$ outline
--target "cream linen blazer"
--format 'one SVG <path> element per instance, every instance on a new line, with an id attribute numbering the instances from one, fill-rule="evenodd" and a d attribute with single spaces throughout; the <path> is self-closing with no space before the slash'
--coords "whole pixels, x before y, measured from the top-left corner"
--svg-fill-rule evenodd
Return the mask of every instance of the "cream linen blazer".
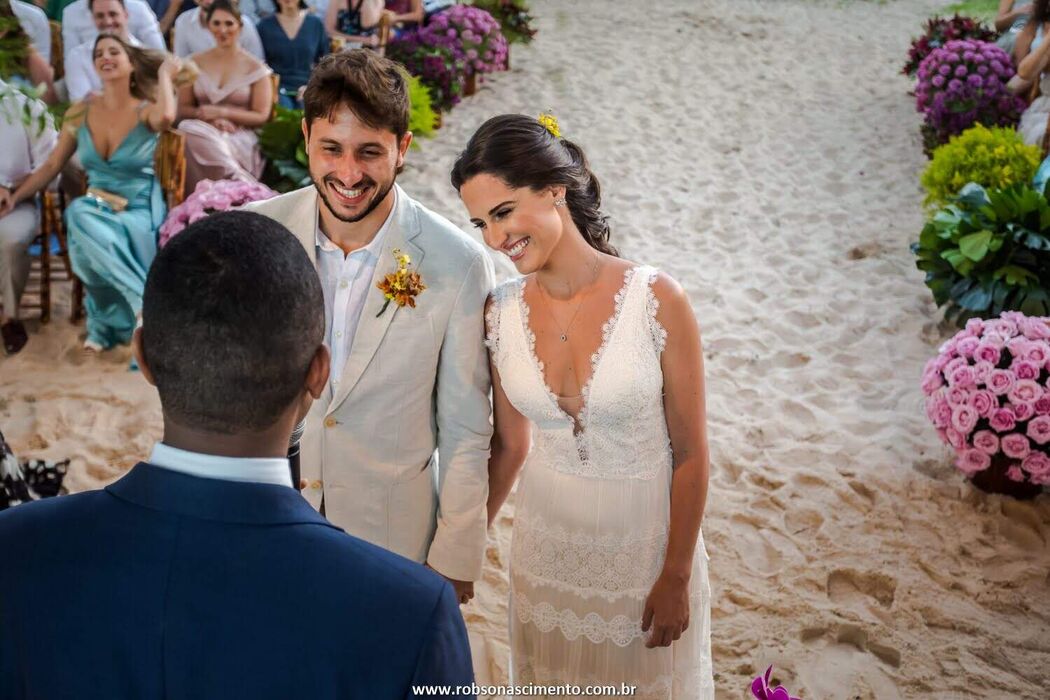
<path id="1" fill-rule="evenodd" d="M 484 305 L 494 283 L 493 263 L 481 245 L 442 217 L 430 211 L 398 189 L 397 202 L 343 373 L 333 396 L 331 385 L 311 409 L 302 442 L 301 474 L 309 482 L 302 495 L 317 509 L 323 504 L 325 517 L 351 534 L 421 563 L 426 562 L 443 575 L 458 580 L 480 579 L 486 539 L 489 447 L 492 434 L 488 356 L 484 343 Z M 315 236 L 319 201 L 315 188 L 311 186 L 244 207 L 283 223 L 300 241 L 316 264 Z M 390 306 L 377 318 L 385 300 L 375 284 L 397 269 L 393 249 L 408 253 L 427 288 L 416 298 L 417 308 Z"/>

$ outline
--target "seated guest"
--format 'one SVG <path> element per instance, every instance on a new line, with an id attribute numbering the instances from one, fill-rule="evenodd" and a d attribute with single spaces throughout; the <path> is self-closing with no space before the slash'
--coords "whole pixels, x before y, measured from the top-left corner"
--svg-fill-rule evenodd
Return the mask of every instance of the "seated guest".
<path id="1" fill-rule="evenodd" d="M 383 0 L 329 0 L 325 21 L 325 27 L 329 35 L 340 38 L 348 44 L 347 48 L 378 45 L 376 30 L 383 11 Z"/>
<path id="2" fill-rule="evenodd" d="M 73 201 L 65 211 L 71 268 L 84 285 L 87 333 L 84 349 L 95 352 L 130 341 L 140 307 L 145 276 L 155 254 L 157 233 L 166 213 L 163 193 L 153 170 L 157 133 L 168 128 L 176 117 L 173 80 L 180 61 L 165 54 L 132 47 L 115 35 L 100 34 L 95 44 L 94 65 L 103 83 L 101 94 L 69 108 L 58 143 L 48 159 L 19 186 L 11 199 L 11 207 L 27 200 L 53 179 L 76 151 L 88 177 L 89 193 Z"/>
<path id="3" fill-rule="evenodd" d="M 242 16 L 246 22 L 256 25 L 261 21 L 275 14 L 278 10 L 277 6 L 273 0 L 242 0 L 240 3 L 240 9 Z"/>
<path id="4" fill-rule="evenodd" d="M 309 13 L 303 0 L 277 0 L 281 11 L 259 23 L 258 29 L 263 45 L 267 64 L 280 76 L 280 105 L 291 108 L 303 108 L 299 94 L 308 79 L 313 66 L 329 51 L 329 41 L 321 20 Z"/>
<path id="5" fill-rule="evenodd" d="M 1001 33 L 996 42 L 1005 52 L 1012 54 L 1018 35 L 1029 19 L 1033 6 L 1029 0 L 1000 0 L 997 15 L 994 21 L 995 30 Z"/>
<path id="6" fill-rule="evenodd" d="M 27 251 L 38 231 L 38 209 L 32 200 L 22 202 L 12 208 L 8 204 L 13 192 L 32 171 L 43 164 L 56 144 L 57 134 L 52 120 L 44 104 L 30 99 L 21 92 L 6 90 L 7 84 L 0 80 L 0 142 L 3 146 L 5 157 L 0 159 L 0 212 L 5 212 L 0 217 L 0 331 L 7 354 L 19 353 L 27 341 L 26 329 L 18 319 L 19 302 L 28 277 L 30 262 Z"/>
<path id="7" fill-rule="evenodd" d="M 425 16 L 422 0 L 385 0 L 385 10 L 392 14 L 391 19 L 392 23 L 398 30 L 402 29 L 411 28 L 422 24 Z"/>
<path id="8" fill-rule="evenodd" d="M 270 68 L 241 48 L 238 41 L 243 25 L 236 7 L 228 0 L 215 0 L 210 4 L 206 16 L 217 46 L 192 56 L 200 72 L 193 85 L 186 85 L 179 91 L 178 130 L 186 135 L 186 192 L 190 194 L 202 179 L 230 179 L 254 181 L 261 175 L 265 163 L 258 146 L 258 138 L 254 129 L 267 122 L 272 110 L 273 98 Z"/>
<path id="9" fill-rule="evenodd" d="M 48 65 L 51 60 L 51 40 L 50 29 L 47 16 L 43 10 L 35 5 L 21 0 L 11 0 L 11 6 L 23 29 L 28 36 L 31 44 Z"/>
<path id="10" fill-rule="evenodd" d="M 42 85 L 46 88 L 42 99 L 51 105 L 57 101 L 53 86 L 53 70 L 47 61 L 38 53 L 14 12 L 10 0 L 0 0 L 0 40 L 4 45 L 5 60 L 0 67 L 0 79 L 17 86 L 31 88 Z"/>
<path id="11" fill-rule="evenodd" d="M 68 50 L 94 40 L 99 33 L 91 10 L 89 0 L 76 0 L 65 8 L 62 15 L 62 35 L 64 49 Z M 127 26 L 129 34 L 136 37 L 144 47 L 165 51 L 166 45 L 156 17 L 150 7 L 142 0 L 124 0 L 128 16 Z M 68 67 L 68 54 L 66 54 L 67 63 Z"/>
<path id="12" fill-rule="evenodd" d="M 1011 89 L 1021 91 L 1039 82 L 1041 94 L 1028 107 L 1022 115 L 1017 129 L 1026 143 L 1042 146 L 1046 132 L 1047 123 L 1050 118 L 1050 80 L 1046 80 L 1047 66 L 1050 61 L 1050 43 L 1047 39 L 1050 28 L 1050 0 L 1036 0 L 1029 21 L 1018 35 L 1014 51 L 1017 74 L 1011 81 Z"/>
<path id="13" fill-rule="evenodd" d="M 173 50 L 178 57 L 185 57 L 206 51 L 216 46 L 215 36 L 208 24 L 207 12 L 213 0 L 196 0 L 198 7 L 179 16 L 175 24 Z M 238 40 L 239 45 L 254 57 L 263 60 L 264 54 L 259 36 L 253 24 L 242 24 Z"/>
<path id="14" fill-rule="evenodd" d="M 84 99 L 90 94 L 101 92 L 102 81 L 95 69 L 93 57 L 95 46 L 95 39 L 66 51 L 65 70 L 65 83 L 68 97 L 71 102 L 78 102 Z M 98 32 L 116 35 L 129 46 L 140 47 L 141 43 L 127 31 L 129 16 L 123 0 L 88 0 Z"/>
<path id="15" fill-rule="evenodd" d="M 90 697 L 105 698 L 285 698 L 390 700 L 417 697 L 413 685 L 469 686 L 473 679 L 467 633 L 450 583 L 422 566 L 344 533 L 324 519 L 293 489 L 286 454 L 292 429 L 327 388 L 330 357 L 324 344 L 325 320 L 322 287 L 312 264 L 298 240 L 276 221 L 248 212 L 222 212 L 193 224 L 162 249 L 149 273 L 135 350 L 144 377 L 158 388 L 165 432 L 149 458 L 106 489 L 25 504 L 0 513 L 0 689 L 4 700 Z"/>

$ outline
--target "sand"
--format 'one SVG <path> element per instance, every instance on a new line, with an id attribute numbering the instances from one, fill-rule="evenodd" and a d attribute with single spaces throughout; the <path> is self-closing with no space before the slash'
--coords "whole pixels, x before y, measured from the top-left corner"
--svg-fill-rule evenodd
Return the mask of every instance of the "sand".
<path id="1" fill-rule="evenodd" d="M 1025 504 L 975 491 L 956 471 L 923 414 L 918 379 L 923 364 L 952 330 L 943 324 L 907 248 L 923 224 L 918 175 L 924 164 L 908 81 L 898 75 L 910 38 L 939 3 L 913 0 L 818 2 L 798 0 L 662 0 L 656 3 L 534 0 L 540 34 L 531 46 L 513 48 L 513 71 L 496 76 L 446 118 L 443 130 L 413 153 L 401 182 L 412 195 L 470 229 L 447 176 L 451 163 L 475 127 L 497 112 L 555 110 L 567 136 L 583 144 L 602 180 L 615 242 L 630 259 L 657 265 L 681 281 L 693 301 L 705 338 L 713 480 L 703 529 L 711 556 L 714 660 L 719 698 L 742 698 L 752 677 L 774 663 L 777 677 L 803 698 L 1041 698 L 1050 681 L 1050 496 Z M 32 341 L 16 359 L 0 359 L 0 425 L 23 456 L 72 457 L 71 490 L 94 488 L 113 480 L 145 454 L 160 433 L 159 403 L 139 376 L 126 370 L 126 349 L 84 361 L 77 353 L 79 329 L 65 322 L 69 292 L 61 286 L 57 319 L 43 329 L 31 324 Z M 478 597 L 465 609 L 481 681 L 505 682 L 507 569 L 514 507 L 509 503 L 492 534 Z"/>

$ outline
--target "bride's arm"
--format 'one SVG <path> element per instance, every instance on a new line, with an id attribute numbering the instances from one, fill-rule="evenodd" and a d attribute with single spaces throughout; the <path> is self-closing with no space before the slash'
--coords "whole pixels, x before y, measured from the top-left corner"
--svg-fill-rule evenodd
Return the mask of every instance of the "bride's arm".
<path id="1" fill-rule="evenodd" d="M 489 493 L 487 502 L 488 526 L 491 527 L 500 509 L 509 495 L 529 451 L 531 439 L 529 421 L 517 411 L 507 398 L 494 362 L 490 363 L 493 389 L 494 431 L 490 446 L 490 457 L 488 463 Z"/>
<path id="2" fill-rule="evenodd" d="M 664 403 L 667 426 L 671 442 L 674 469 L 671 488 L 670 529 L 663 568 L 647 599 L 642 622 L 643 630 L 653 629 L 647 647 L 667 646 L 680 637 L 689 624 L 688 592 L 693 560 L 708 490 L 709 468 L 702 347 L 697 321 L 684 290 L 670 278 L 661 274 L 654 284 L 654 291 L 659 302 L 658 321 L 667 332 L 667 342 L 661 360 L 665 387 Z"/>

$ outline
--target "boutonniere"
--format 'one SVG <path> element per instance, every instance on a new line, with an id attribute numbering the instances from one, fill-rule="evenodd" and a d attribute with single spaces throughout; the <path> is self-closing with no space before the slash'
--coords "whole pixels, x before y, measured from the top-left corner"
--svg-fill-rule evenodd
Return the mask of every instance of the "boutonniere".
<path id="1" fill-rule="evenodd" d="M 415 309 L 416 305 L 415 298 L 427 288 L 422 282 L 419 273 L 411 269 L 412 265 L 410 257 L 396 248 L 393 253 L 398 265 L 397 271 L 386 275 L 383 281 L 378 283 L 377 288 L 383 292 L 386 300 L 376 317 L 381 316 L 393 300 L 400 307 L 408 306 Z"/>

